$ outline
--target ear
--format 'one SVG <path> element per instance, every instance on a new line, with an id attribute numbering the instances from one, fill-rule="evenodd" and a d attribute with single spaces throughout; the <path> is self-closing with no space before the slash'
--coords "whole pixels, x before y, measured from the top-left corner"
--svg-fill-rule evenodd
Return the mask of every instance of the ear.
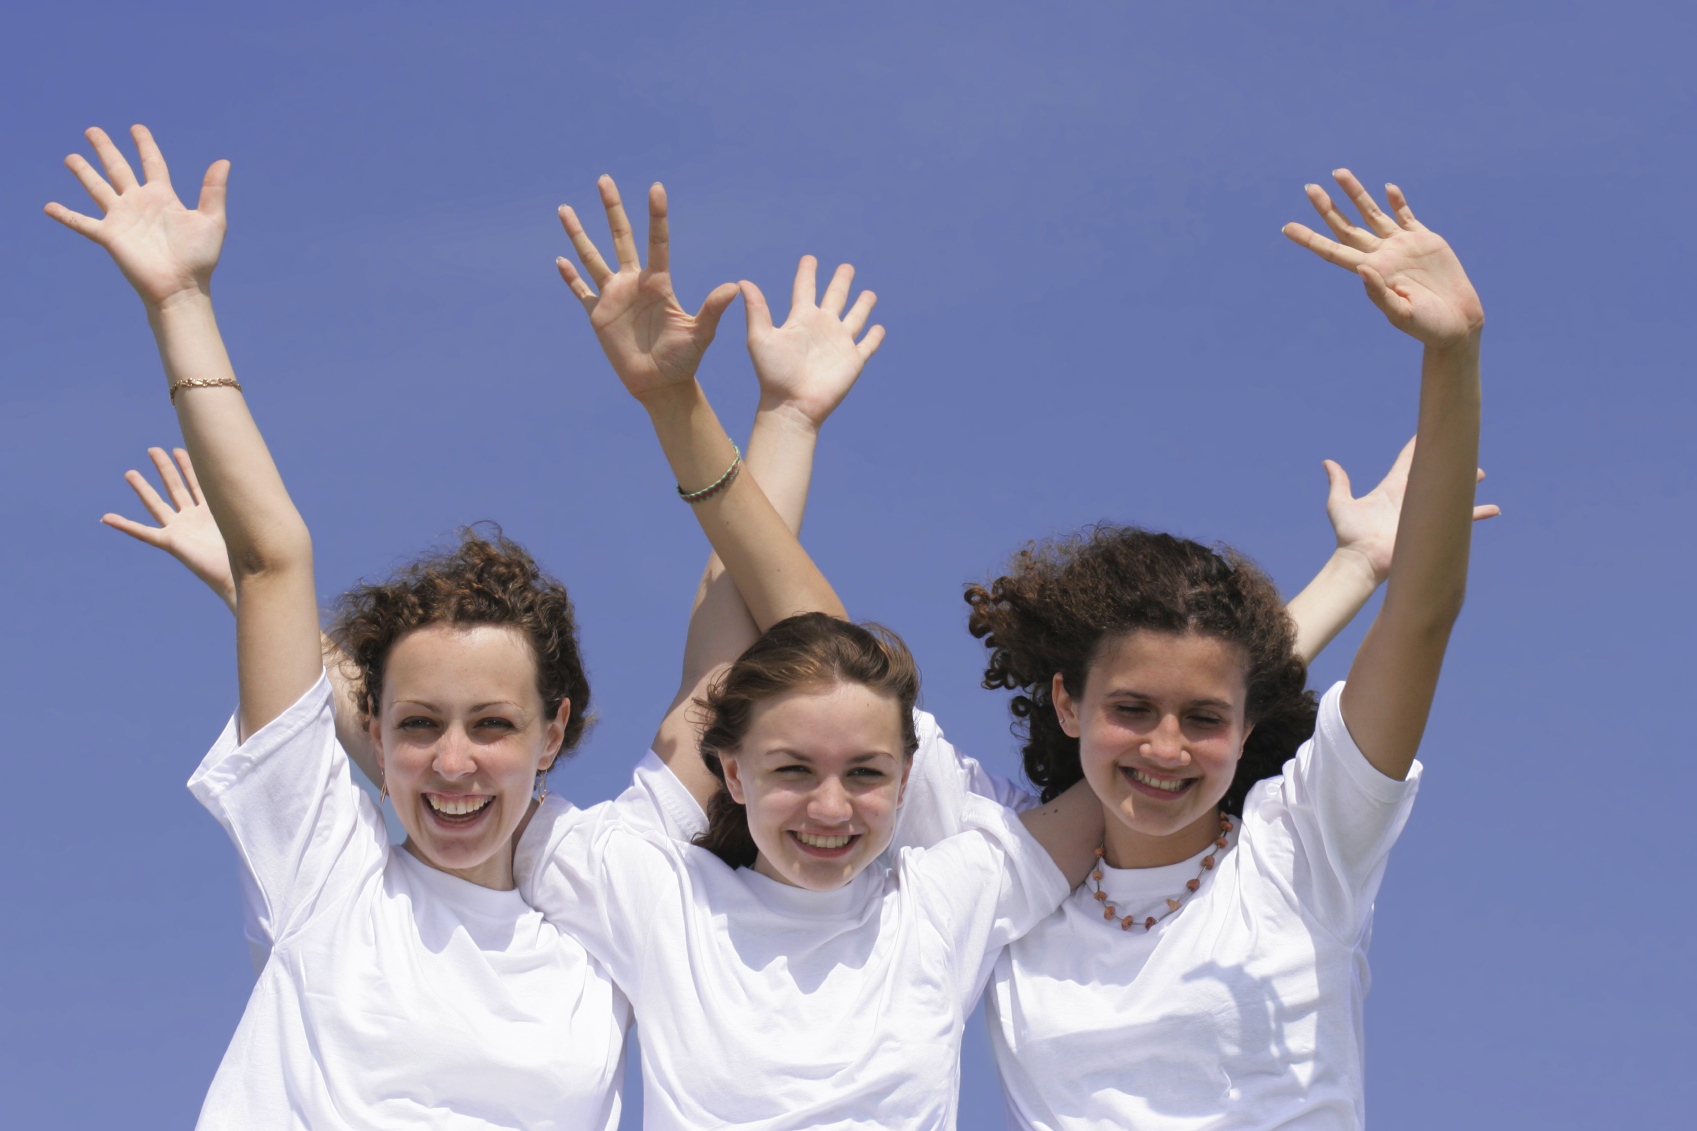
<path id="1" fill-rule="evenodd" d="M 905 798 L 905 793 L 908 781 L 910 777 L 915 756 L 908 756 L 903 759 L 900 787 L 898 791 L 897 808 L 901 806 Z"/>
<path id="2" fill-rule="evenodd" d="M 375 761 L 379 771 L 386 774 L 385 761 L 385 753 L 382 741 L 381 724 L 381 718 L 376 703 L 368 698 L 367 706 L 368 722 L 368 733 Z"/>
<path id="3" fill-rule="evenodd" d="M 1255 729 L 1255 724 L 1249 724 L 1245 730 L 1242 742 L 1240 744 L 1238 755 L 1240 759 L 1246 746 L 1248 739 Z"/>
<path id="4" fill-rule="evenodd" d="M 1058 720 L 1063 730 L 1068 736 L 1076 739 L 1082 736 L 1078 720 L 1077 704 L 1065 687 L 1061 673 L 1056 673 L 1052 678 L 1051 697 Z"/>
<path id="5" fill-rule="evenodd" d="M 571 701 L 567 698 L 563 698 L 554 717 L 547 725 L 545 733 L 545 747 L 543 756 L 538 765 L 540 773 L 549 770 L 558 756 L 563 741 L 565 730 L 571 716 Z"/>
<path id="6" fill-rule="evenodd" d="M 728 756 L 720 754 L 720 763 L 724 776 L 726 789 L 734 801 L 738 804 L 746 805 L 746 790 L 740 774 L 740 759 L 733 755 Z"/>

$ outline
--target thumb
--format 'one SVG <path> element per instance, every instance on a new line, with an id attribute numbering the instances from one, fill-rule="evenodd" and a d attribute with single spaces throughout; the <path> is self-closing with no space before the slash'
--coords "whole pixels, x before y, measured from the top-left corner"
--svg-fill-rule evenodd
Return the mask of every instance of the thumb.
<path id="1" fill-rule="evenodd" d="M 218 160 L 209 168 L 204 178 L 197 209 L 222 219 L 225 213 L 226 189 L 231 163 L 227 160 Z"/>
<path id="2" fill-rule="evenodd" d="M 1369 298 L 1394 324 L 1401 325 L 1412 317 L 1412 304 L 1405 298 L 1389 288 L 1384 279 L 1373 267 L 1363 263 L 1357 267 L 1357 273 L 1363 282 Z"/>
<path id="3" fill-rule="evenodd" d="M 732 301 L 739 295 L 738 284 L 724 283 L 709 294 L 695 317 L 699 334 L 704 335 L 705 340 L 710 342 L 715 334 L 719 320 Z"/>
<path id="4" fill-rule="evenodd" d="M 768 304 L 757 285 L 749 281 L 744 280 L 737 285 L 745 304 L 748 339 L 751 345 L 755 340 L 757 332 L 769 331 L 773 329 L 773 325 Z"/>
<path id="5" fill-rule="evenodd" d="M 1340 464 L 1328 459 L 1322 462 L 1328 478 L 1329 486 L 1327 504 L 1328 511 L 1353 501 L 1349 476 Z"/>

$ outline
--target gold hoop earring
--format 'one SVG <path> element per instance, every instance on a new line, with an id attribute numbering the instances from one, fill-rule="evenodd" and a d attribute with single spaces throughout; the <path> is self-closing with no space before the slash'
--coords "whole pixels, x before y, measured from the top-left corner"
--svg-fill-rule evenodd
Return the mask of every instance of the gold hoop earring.
<path id="1" fill-rule="evenodd" d="M 379 808 L 381 809 L 383 805 L 388 799 L 388 794 L 386 780 L 386 775 L 380 786 Z"/>
<path id="2" fill-rule="evenodd" d="M 548 771 L 544 770 L 537 773 L 537 778 L 535 791 L 535 799 L 539 804 L 545 801 L 548 795 L 547 782 Z"/>

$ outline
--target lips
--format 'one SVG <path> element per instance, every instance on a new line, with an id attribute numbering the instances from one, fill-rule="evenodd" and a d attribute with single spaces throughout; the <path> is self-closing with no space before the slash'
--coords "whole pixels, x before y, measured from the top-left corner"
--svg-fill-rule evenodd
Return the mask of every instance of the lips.
<path id="1" fill-rule="evenodd" d="M 476 823 L 491 810 L 494 795 L 469 794 L 448 794 L 427 792 L 423 794 L 428 812 L 434 822 L 448 827 L 461 828 Z"/>
<path id="2" fill-rule="evenodd" d="M 1170 800 L 1181 796 L 1194 786 L 1199 779 L 1192 777 L 1185 778 L 1160 775 L 1136 767 L 1120 766 L 1121 774 L 1134 790 L 1147 796 L 1163 800 Z"/>
<path id="3" fill-rule="evenodd" d="M 817 834 L 788 829 L 787 834 L 795 845 L 806 855 L 818 858 L 833 859 L 847 855 L 853 849 L 860 838 L 862 834 Z"/>

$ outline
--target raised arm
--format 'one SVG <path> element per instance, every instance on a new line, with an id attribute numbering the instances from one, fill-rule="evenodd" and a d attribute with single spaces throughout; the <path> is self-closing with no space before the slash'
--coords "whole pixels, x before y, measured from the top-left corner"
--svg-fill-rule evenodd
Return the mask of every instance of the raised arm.
<path id="1" fill-rule="evenodd" d="M 147 449 L 167 495 L 163 499 L 141 472 L 131 469 L 124 476 L 158 526 L 148 526 L 112 512 L 103 516 L 101 522 L 174 557 L 219 596 L 234 615 L 237 607 L 236 591 L 225 542 L 205 501 L 188 452 L 178 447 L 169 456 L 162 448 Z M 347 657 L 326 635 L 319 637 L 326 670 L 334 688 L 337 738 L 345 751 L 375 787 L 381 780 L 368 730 L 360 721 L 355 689 L 344 667 Z"/>
<path id="2" fill-rule="evenodd" d="M 723 312 L 739 291 L 733 283 L 716 288 L 693 317 L 678 304 L 669 277 L 669 242 L 666 193 L 657 183 L 649 191 L 649 263 L 645 269 L 640 261 L 631 229 L 612 178 L 602 177 L 599 186 L 612 234 L 619 269 L 608 268 L 571 209 L 562 207 L 561 218 L 588 276 L 587 280 L 563 258 L 556 261 L 562 276 L 585 307 L 605 352 L 625 387 L 646 408 L 681 492 L 703 493 L 691 507 L 761 630 L 784 618 L 813 610 L 844 616 L 840 601 L 753 478 L 739 473 L 741 460 L 696 381 L 695 371 Z M 858 345 L 869 356 L 875 343 Z"/>
<path id="3" fill-rule="evenodd" d="M 187 447 L 199 471 L 208 504 L 227 543 L 237 598 L 237 653 L 240 693 L 239 727 L 243 740 L 277 716 L 312 686 L 322 669 L 310 539 L 248 411 L 213 316 L 209 285 L 225 231 L 225 194 L 229 162 L 214 162 L 204 178 L 197 209 L 185 209 L 172 187 L 165 161 L 146 128 L 132 127 L 144 177 L 139 181 L 115 144 L 98 128 L 86 132 L 105 170 L 104 178 L 78 154 L 65 160 L 104 216 L 97 220 L 52 202 L 46 213 L 106 249 L 142 299 L 155 337 Z"/>
<path id="4" fill-rule="evenodd" d="M 741 284 L 747 313 L 749 351 L 760 386 L 760 400 L 747 447 L 745 474 L 753 475 L 791 531 L 798 534 L 806 504 L 816 440 L 824 422 L 851 389 L 867 359 L 855 345 L 877 297 L 863 291 L 847 314 L 843 313 L 853 280 L 853 267 L 839 266 L 821 302 L 817 296 L 815 258 L 805 255 L 797 268 L 789 314 L 782 326 L 774 326 L 764 296 L 752 282 Z M 680 687 L 655 737 L 654 750 L 704 807 L 721 786 L 699 757 L 699 732 L 691 704 L 705 692 L 707 684 L 755 640 L 759 633 L 733 581 L 716 554 L 710 555 L 690 616 Z M 867 335 L 874 351 L 883 329 L 875 326 Z"/>
<path id="5" fill-rule="evenodd" d="M 1297 653 L 1309 664 L 1358 613 L 1388 574 L 1392 563 L 1398 520 L 1416 440 L 1411 439 L 1403 448 L 1386 476 L 1370 493 L 1354 499 L 1346 471 L 1331 459 L 1323 462 L 1330 483 L 1326 507 L 1338 547 L 1317 575 L 1286 607 L 1297 627 Z M 1495 505 L 1475 506 L 1473 516 L 1476 522 L 1501 513 Z M 1486 475 L 1481 468 L 1476 475 L 1481 482 Z"/>
<path id="6" fill-rule="evenodd" d="M 1353 740 L 1378 770 L 1397 780 L 1407 776 L 1422 737 L 1449 637 L 1464 599 L 1474 505 L 1480 416 L 1479 352 L 1484 313 L 1477 295 L 1449 244 L 1416 220 L 1400 188 L 1385 186 L 1392 214 L 1386 214 L 1347 169 L 1334 174 L 1341 189 L 1357 204 L 1367 228 L 1350 224 L 1319 185 L 1306 186 L 1310 201 L 1337 239 L 1328 239 L 1297 223 L 1283 229 L 1289 238 L 1360 277 L 1370 298 L 1393 325 L 1424 344 L 1417 431 L 1421 441 L 1412 455 L 1385 600 L 1353 662 L 1342 700 L 1342 712 Z"/>

